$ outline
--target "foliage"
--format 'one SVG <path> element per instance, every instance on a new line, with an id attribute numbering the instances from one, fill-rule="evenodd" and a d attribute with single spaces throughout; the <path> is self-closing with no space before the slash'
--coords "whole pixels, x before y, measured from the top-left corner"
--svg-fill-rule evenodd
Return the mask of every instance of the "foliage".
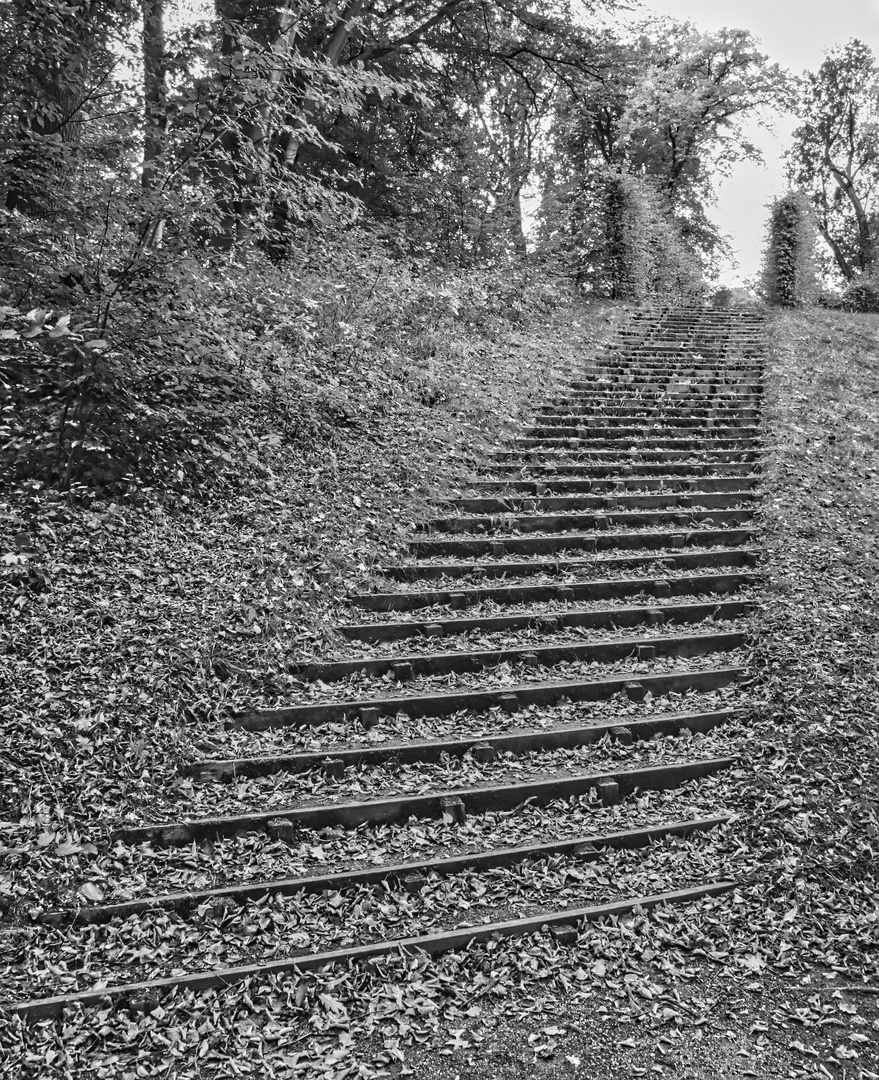
<path id="1" fill-rule="evenodd" d="M 785 100 L 786 75 L 760 52 L 752 36 L 745 31 L 725 29 L 711 34 L 699 32 L 692 24 L 652 20 L 619 36 L 607 34 L 594 46 L 590 69 L 600 71 L 599 79 L 582 76 L 565 82 L 559 92 L 553 128 L 551 171 L 561 181 L 567 175 L 583 177 L 600 164 L 621 167 L 637 175 L 652 179 L 688 244 L 708 258 L 724 246 L 706 213 L 713 199 L 712 177 L 725 174 L 739 160 L 759 160 L 759 151 L 746 137 L 742 122 L 767 106 L 776 106 Z"/>
<path id="2" fill-rule="evenodd" d="M 320 237 L 313 229 L 303 240 L 302 255 L 279 266 L 263 255 L 251 254 L 246 262 L 224 256 L 157 267 L 131 288 L 117 318 L 108 322 L 100 339 L 95 328 L 39 308 L 25 314 L 9 306 L 0 311 L 0 392 L 2 435 L 0 462 L 7 485 L 31 478 L 66 487 L 72 482 L 134 494 L 149 487 L 188 493 L 213 487 L 232 490 L 266 472 L 262 459 L 266 439 L 304 455 L 321 454 L 342 427 L 358 427 L 371 362 L 391 384 L 417 378 L 425 395 L 441 401 L 462 390 L 435 373 L 438 353 L 446 353 L 450 322 L 462 332 L 484 333 L 561 300 L 565 285 L 554 286 L 541 272 L 508 266 L 503 285 L 494 283 L 493 268 L 467 272 L 446 271 L 425 259 L 402 262 L 393 248 L 367 229 Z M 242 474 L 240 452 L 251 462 Z"/>
<path id="3" fill-rule="evenodd" d="M 817 278 L 815 252 L 816 234 L 811 206 L 806 196 L 800 192 L 792 192 L 775 200 L 771 207 L 766 248 L 764 254 L 763 291 L 769 302 L 782 307 L 797 307 L 813 303 L 817 295 Z"/>
<path id="4" fill-rule="evenodd" d="M 804 74 L 798 111 L 802 124 L 794 133 L 787 164 L 790 181 L 807 192 L 815 210 L 818 228 L 833 254 L 837 270 L 847 282 L 862 274 L 870 274 L 876 262 L 876 213 L 874 202 L 879 182 L 879 138 L 877 100 L 879 73 L 872 50 L 855 38 L 845 45 L 830 50 L 817 72 Z"/>
<path id="5" fill-rule="evenodd" d="M 840 297 L 839 306 L 846 310 L 863 313 L 879 313 L 879 282 L 875 274 L 868 277 L 859 277 L 845 286 Z"/>
<path id="6" fill-rule="evenodd" d="M 650 183 L 626 173 L 606 168 L 596 172 L 573 194 L 567 207 L 568 223 L 561 237 L 556 238 L 554 252 L 573 272 L 579 285 L 586 293 L 638 301 L 660 296 L 673 303 L 691 301 L 700 296 L 702 289 L 701 263 L 684 241 L 662 197 Z"/>

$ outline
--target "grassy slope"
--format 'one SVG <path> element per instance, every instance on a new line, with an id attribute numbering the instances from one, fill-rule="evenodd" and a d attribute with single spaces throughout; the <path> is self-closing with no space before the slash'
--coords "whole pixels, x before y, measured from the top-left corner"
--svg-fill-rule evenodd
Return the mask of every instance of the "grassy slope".
<path id="1" fill-rule="evenodd" d="M 293 984 L 251 989 L 251 997 L 203 995 L 133 1021 L 124 1014 L 91 1014 L 60 1029 L 31 1031 L 21 1045 L 9 1031 L 10 1059 L 43 1076 L 134 1075 L 134 1055 L 147 1074 L 181 1077 L 394 1075 L 402 1071 L 431 1077 L 588 1076 L 606 1080 L 638 1075 L 874 1078 L 879 1028 L 873 997 L 858 989 L 875 970 L 876 730 L 876 497 L 879 478 L 879 320 L 810 311 L 774 319 L 774 347 L 768 370 L 765 631 L 755 651 L 761 708 L 742 747 L 742 767 L 717 790 L 742 816 L 715 844 L 718 866 L 733 867 L 745 883 L 730 900 L 586 932 L 578 950 L 559 948 L 542 937 L 431 963 L 389 961 L 384 979 L 360 971 L 339 972 L 301 984 L 301 1008 Z M 235 570 L 246 533 L 226 507 L 230 538 L 217 553 L 207 543 L 217 511 L 195 512 L 185 533 L 175 524 L 131 522 L 90 573 L 105 574 L 125 537 L 151 530 L 150 549 L 157 552 L 179 534 L 181 570 L 211 580 L 222 568 L 222 609 L 211 610 L 206 587 L 185 582 L 174 610 L 192 609 L 186 627 L 228 627 L 244 601 L 248 573 Z M 177 751 L 156 753 L 145 738 L 146 774 L 129 764 L 86 810 L 125 798 L 133 808 L 150 793 L 154 770 L 171 767 Z M 214 705 L 220 697 L 205 675 L 191 690 L 176 682 L 173 695 Z M 104 593 L 125 615 L 132 591 L 128 566 Z M 151 667 L 138 685 L 160 687 L 172 670 L 172 652 Z M 112 740 L 98 727 L 75 734 L 93 747 L 76 753 L 95 755 Z M 82 686 L 85 658 L 72 693 L 97 695 L 96 682 Z M 32 773 L 44 793 L 55 780 Z M 78 639 L 82 651 L 89 642 L 85 618 Z M 195 645 L 192 629 L 176 639 Z M 423 503 L 406 500 L 414 515 Z"/>

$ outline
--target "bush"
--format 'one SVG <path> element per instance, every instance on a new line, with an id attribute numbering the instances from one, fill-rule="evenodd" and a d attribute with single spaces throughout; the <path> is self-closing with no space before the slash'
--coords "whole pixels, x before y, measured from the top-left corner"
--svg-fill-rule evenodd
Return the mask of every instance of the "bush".
<path id="1" fill-rule="evenodd" d="M 837 305 L 844 310 L 861 313 L 879 313 L 879 280 L 874 276 L 861 276 L 848 284 L 844 289 Z"/>

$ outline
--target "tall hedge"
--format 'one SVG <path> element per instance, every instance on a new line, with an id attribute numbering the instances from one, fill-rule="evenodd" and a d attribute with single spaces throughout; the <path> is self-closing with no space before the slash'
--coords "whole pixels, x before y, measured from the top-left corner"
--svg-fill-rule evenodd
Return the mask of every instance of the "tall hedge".
<path id="1" fill-rule="evenodd" d="M 763 285 L 766 298 L 772 304 L 783 307 L 801 307 L 815 302 L 818 292 L 818 281 L 816 265 L 816 231 L 809 201 L 802 192 L 790 192 L 774 201 L 771 207 L 764 254 Z"/>
<path id="2" fill-rule="evenodd" d="M 592 173 L 572 200 L 572 245 L 573 269 L 578 282 L 585 291 L 614 298 L 642 302 L 657 297 L 666 302 L 685 302 L 700 298 L 703 292 L 702 265 L 700 257 L 686 245 L 662 198 L 648 182 L 631 174 L 608 169 Z"/>

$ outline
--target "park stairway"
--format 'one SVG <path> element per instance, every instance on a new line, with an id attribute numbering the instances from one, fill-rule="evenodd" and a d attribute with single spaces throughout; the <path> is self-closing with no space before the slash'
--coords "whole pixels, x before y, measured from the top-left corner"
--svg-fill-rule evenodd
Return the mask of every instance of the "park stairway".
<path id="1" fill-rule="evenodd" d="M 764 323 L 758 314 L 694 309 L 641 311 L 599 357 L 584 364 L 564 393 L 538 410 L 529 429 L 498 450 L 468 494 L 448 501 L 412 535 L 409 558 L 382 567 L 383 588 L 352 597 L 360 614 L 337 629 L 345 645 L 331 659 L 299 666 L 300 692 L 275 708 L 252 708 L 231 721 L 237 753 L 192 764 L 191 812 L 180 820 L 126 828 L 116 837 L 119 857 L 143 860 L 144 894 L 115 903 L 48 914 L 46 922 L 60 932 L 82 935 L 87 971 L 67 992 L 21 1004 L 29 1017 L 60 1015 L 70 1002 L 92 1003 L 108 996 L 148 1011 L 170 987 L 210 988 L 272 973 L 295 973 L 357 958 L 380 973 L 382 957 L 402 947 L 438 952 L 493 938 L 549 930 L 559 948 L 577 944 L 591 920 L 666 903 L 690 902 L 731 890 L 735 882 L 713 876 L 702 846 L 711 831 L 731 827 L 716 794 L 736 759 L 726 733 L 747 723 L 747 655 L 757 588 L 760 433 Z M 174 890 L 174 861 L 200 852 L 214 860 L 212 883 L 201 890 Z M 198 943 L 183 967 L 175 943 Z M 149 942 L 170 942 L 163 960 Z"/>

